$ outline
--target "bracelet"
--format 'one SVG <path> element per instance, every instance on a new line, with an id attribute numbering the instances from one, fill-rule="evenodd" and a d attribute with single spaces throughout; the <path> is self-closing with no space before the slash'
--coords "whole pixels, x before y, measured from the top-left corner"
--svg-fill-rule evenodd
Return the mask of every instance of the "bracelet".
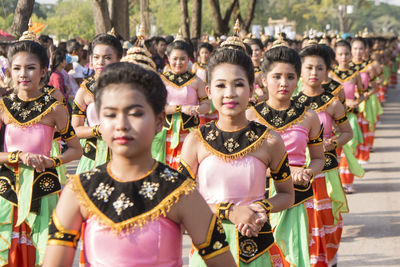
<path id="1" fill-rule="evenodd" d="M 221 219 L 229 220 L 229 210 L 233 203 L 219 203 L 217 207 L 216 212 L 217 216 Z"/>
<path id="2" fill-rule="evenodd" d="M 180 105 L 176 105 L 175 108 L 175 113 L 180 113 L 182 109 L 182 106 Z"/>
<path id="3" fill-rule="evenodd" d="M 270 214 L 273 207 L 271 203 L 266 199 L 261 199 L 263 200 L 259 200 L 254 202 L 253 203 L 261 205 L 265 210 L 265 211 L 268 217 L 269 213 Z"/>
<path id="4" fill-rule="evenodd" d="M 335 150 L 338 146 L 337 140 L 333 140 L 333 144 L 335 148 Z"/>
<path id="5" fill-rule="evenodd" d="M 18 163 L 20 159 L 19 156 L 21 152 L 22 151 L 15 151 L 13 152 L 9 152 L 8 155 L 8 162 L 14 164 L 14 163 Z"/>
<path id="6" fill-rule="evenodd" d="M 59 167 L 59 166 L 63 164 L 61 160 L 58 156 L 54 156 L 56 157 L 51 157 L 50 159 L 53 163 L 53 168 Z"/>
<path id="7" fill-rule="evenodd" d="M 94 137 L 99 137 L 101 136 L 101 132 L 100 134 L 99 129 L 100 125 L 97 125 L 92 128 L 92 133 Z"/>

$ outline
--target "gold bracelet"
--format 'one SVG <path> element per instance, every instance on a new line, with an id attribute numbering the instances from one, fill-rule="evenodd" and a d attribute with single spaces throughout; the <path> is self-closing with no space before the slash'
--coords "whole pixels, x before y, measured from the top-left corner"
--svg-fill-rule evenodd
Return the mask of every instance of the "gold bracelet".
<path id="1" fill-rule="evenodd" d="M 97 138 L 101 136 L 101 132 L 100 134 L 99 129 L 100 125 L 95 125 L 97 126 L 92 127 L 92 132 L 93 136 Z"/>
<path id="2" fill-rule="evenodd" d="M 22 151 L 15 151 L 13 152 L 9 152 L 8 155 L 8 162 L 14 164 L 14 163 L 18 163 L 20 159 L 19 156 L 21 152 Z"/>
<path id="3" fill-rule="evenodd" d="M 338 146 L 337 140 L 333 140 L 333 144 L 335 148 L 335 150 Z"/>
<path id="4" fill-rule="evenodd" d="M 58 156 L 54 156 L 56 157 L 51 157 L 50 159 L 53 163 L 53 168 L 59 167 L 59 166 L 63 164 L 61 160 Z"/>
<path id="5" fill-rule="evenodd" d="M 229 220 L 229 215 L 230 211 L 229 210 L 233 204 L 228 202 L 229 203 L 222 203 L 218 204 L 216 211 L 217 216 L 221 219 Z"/>
<path id="6" fill-rule="evenodd" d="M 180 113 L 182 109 L 182 106 L 180 105 L 176 105 L 175 108 L 175 113 Z"/>

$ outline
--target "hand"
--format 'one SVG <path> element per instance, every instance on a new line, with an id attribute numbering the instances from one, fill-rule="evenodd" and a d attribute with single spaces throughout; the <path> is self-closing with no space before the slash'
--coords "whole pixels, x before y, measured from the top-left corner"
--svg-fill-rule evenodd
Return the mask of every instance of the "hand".
<path id="1" fill-rule="evenodd" d="M 260 230 L 265 222 L 253 209 L 255 209 L 254 207 L 252 208 L 249 206 L 236 206 L 236 205 L 231 207 L 231 210 L 229 214 L 229 220 L 236 225 L 237 228 L 243 235 L 250 236 L 248 237 L 257 235 Z"/>
<path id="2" fill-rule="evenodd" d="M 22 162 L 22 163 L 35 169 L 39 173 L 44 171 L 47 166 L 53 167 L 53 163 L 49 158 L 42 155 L 25 152 L 21 152 L 20 154 L 20 158 Z"/>
<path id="3" fill-rule="evenodd" d="M 199 114 L 199 106 L 197 105 L 185 105 L 181 107 L 181 109 L 182 113 L 186 114 L 190 116 L 194 116 Z"/>
<path id="4" fill-rule="evenodd" d="M 324 139 L 323 143 L 324 151 L 325 152 L 333 150 L 336 148 L 334 142 L 333 143 L 334 139 L 332 138 L 328 139 Z"/>
<path id="5" fill-rule="evenodd" d="M 296 168 L 292 170 L 292 167 L 291 169 L 291 174 L 294 184 L 303 186 L 307 186 L 311 178 L 311 177 L 310 173 L 305 171 L 307 169 L 301 168 Z M 312 174 L 312 171 L 311 172 Z"/>

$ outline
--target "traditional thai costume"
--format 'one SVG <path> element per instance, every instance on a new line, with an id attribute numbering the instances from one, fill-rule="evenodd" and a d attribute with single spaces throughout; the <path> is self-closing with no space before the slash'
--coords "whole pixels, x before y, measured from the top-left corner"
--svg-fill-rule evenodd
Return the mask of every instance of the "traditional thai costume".
<path id="1" fill-rule="evenodd" d="M 266 185 L 266 166 L 262 161 L 248 154 L 259 149 L 268 137 L 269 131 L 266 127 L 256 122 L 250 122 L 249 125 L 240 130 L 232 132 L 225 132 L 218 128 L 214 121 L 200 127 L 196 134 L 210 154 L 199 163 L 196 181 L 197 181 L 199 191 L 208 204 L 219 204 L 221 208 L 228 205 L 249 205 L 256 201 L 265 207 L 268 213 L 271 208 L 264 196 Z M 247 237 L 238 232 L 234 224 L 225 217 L 222 222 L 231 251 L 238 266 L 288 266 L 281 251 L 274 241 L 270 223 L 266 222 L 260 231 L 257 237 Z M 274 179 L 278 182 L 283 182 L 290 178 L 290 171 L 286 153 L 278 169 L 272 171 Z M 193 251 L 189 266 L 206 266 L 197 251 Z M 182 160 L 182 165 L 186 165 Z"/>
<path id="2" fill-rule="evenodd" d="M 209 110 L 208 114 L 200 114 L 199 117 L 200 121 L 200 125 L 202 125 L 214 120 L 217 120 L 218 118 L 218 112 L 213 105 L 212 101 L 210 100 L 209 99 L 210 105 L 210 112 Z M 194 64 L 196 67 L 196 74 L 205 84 L 206 82 L 206 69 L 207 65 L 199 62 L 197 62 Z"/>
<path id="3" fill-rule="evenodd" d="M 0 225 L 0 266 L 37 266 L 42 264 L 48 236 L 48 223 L 52 212 L 56 205 L 58 198 L 58 193 L 61 189 L 61 184 L 65 182 L 60 179 L 56 168 L 49 168 L 39 173 L 34 169 L 18 162 L 19 151 L 50 156 L 55 128 L 39 122 L 56 107 L 63 104 L 55 99 L 51 94 L 55 89 L 45 85 L 40 96 L 33 99 L 23 100 L 15 93 L 5 97 L 0 102 L 0 107 L 10 123 L 6 125 L 4 140 L 4 152 L 10 152 L 9 157 L 14 154 L 15 161 L 0 165 L 0 199 L 2 223 Z M 75 133 L 69 122 L 66 128 L 60 131 L 62 140 L 67 141 L 75 137 Z M 55 166 L 59 166 L 62 162 L 58 160 Z"/>
<path id="4" fill-rule="evenodd" d="M 72 187 L 80 201 L 81 205 L 88 211 L 85 230 L 80 234 L 84 237 L 83 248 L 86 266 L 119 266 L 123 267 L 142 266 L 160 266 L 165 267 L 182 266 L 182 226 L 167 218 L 166 214 L 173 205 L 178 202 L 181 197 L 195 190 L 195 184 L 193 180 L 164 164 L 156 162 L 153 167 L 146 175 L 135 181 L 121 181 L 111 173 L 109 162 L 92 170 L 76 175 L 71 176 Z M 79 236 L 79 232 L 65 229 L 54 213 L 50 228 L 51 228 L 48 245 L 58 245 L 75 247 Z M 210 258 L 226 251 L 230 248 L 224 240 L 225 236 L 221 234 L 216 238 L 213 234 L 213 243 L 208 254 Z M 215 225 L 221 222 L 214 217 L 211 222 Z M 73 234 L 69 236 L 64 235 L 65 232 Z"/>
<path id="5" fill-rule="evenodd" d="M 176 109 L 175 113 L 167 115 L 163 130 L 154 138 L 152 150 L 153 157 L 159 161 L 167 163 L 170 166 L 176 169 L 178 166 L 180 156 L 183 142 L 191 129 L 199 125 L 199 120 L 198 116 L 192 116 L 182 113 L 180 109 Z M 182 74 L 175 74 L 169 71 L 162 74 L 161 77 L 166 87 L 168 93 L 167 100 L 167 105 L 181 107 L 185 105 L 197 105 L 204 99 L 199 99 L 197 93 L 196 89 L 191 86 L 193 82 L 195 82 L 197 76 L 193 73 L 188 71 Z"/>
<path id="6" fill-rule="evenodd" d="M 81 173 L 88 170 L 92 169 L 97 166 L 101 165 L 110 160 L 110 152 L 106 144 L 100 136 L 85 139 L 81 139 L 80 141 L 83 148 L 83 155 L 77 167 L 76 173 Z M 85 93 L 91 96 L 93 100 L 85 109 L 79 106 L 79 104 L 74 100 L 72 111 L 72 116 L 82 117 L 85 118 L 85 125 L 90 127 L 94 127 L 100 123 L 96 110 L 94 100 L 94 92 L 95 80 L 93 76 L 91 76 L 84 80 L 80 87 L 85 91 Z"/>
<path id="7" fill-rule="evenodd" d="M 365 172 L 358 162 L 356 157 L 360 147 L 364 141 L 362 132 L 357 119 L 358 109 L 346 107 L 346 103 L 343 103 L 346 109 L 346 113 L 353 132 L 353 138 L 339 150 L 338 148 L 338 155 L 340 156 L 339 163 L 339 173 L 343 186 L 351 191 L 354 180 L 354 176 L 363 177 Z M 343 88 L 346 100 L 356 101 L 355 95 L 357 88 L 356 84 L 352 81 L 358 72 L 352 69 L 346 70 L 340 70 L 336 67 L 331 73 L 335 80 L 331 80 L 331 87 L 335 83 L 337 84 L 337 88 Z"/>
<path id="8" fill-rule="evenodd" d="M 309 220 L 305 203 L 308 202 L 308 206 L 312 206 L 313 190 L 311 182 L 306 186 L 298 185 L 294 184 L 295 196 L 295 202 L 291 208 L 270 215 L 271 223 L 274 233 L 274 238 L 291 266 L 302 267 L 310 266 L 309 240 L 312 232 L 309 224 Z M 288 155 L 290 166 L 302 167 L 306 167 L 306 150 L 308 145 L 322 144 L 322 127 L 319 135 L 309 141 L 309 129 L 303 126 L 299 125 L 307 113 L 307 108 L 302 104 L 291 100 L 291 104 L 289 108 L 285 110 L 274 110 L 265 102 L 256 105 L 253 109 L 261 122 L 280 134 L 285 144 Z M 275 193 L 275 189 L 272 182 L 269 187 L 269 194 L 271 198 Z"/>
<path id="9" fill-rule="evenodd" d="M 336 263 L 336 256 L 339 246 L 342 232 L 343 224 L 341 213 L 348 213 L 348 209 L 346 197 L 341 184 L 339 175 L 337 170 L 338 166 L 336 150 L 325 152 L 325 163 L 324 168 L 321 174 L 316 175 L 312 184 L 314 196 L 312 205 L 306 202 L 310 225 L 312 229 L 312 233 L 309 245 L 310 259 L 311 266 L 325 266 Z M 327 91 L 319 95 L 311 97 L 306 95 L 301 91 L 295 99 L 295 100 L 311 108 L 316 111 L 324 129 L 323 133 L 323 137 L 328 139 L 333 137 L 333 119 L 325 110 L 337 98 Z M 336 124 L 344 123 L 348 118 L 345 116 L 335 121 Z"/>

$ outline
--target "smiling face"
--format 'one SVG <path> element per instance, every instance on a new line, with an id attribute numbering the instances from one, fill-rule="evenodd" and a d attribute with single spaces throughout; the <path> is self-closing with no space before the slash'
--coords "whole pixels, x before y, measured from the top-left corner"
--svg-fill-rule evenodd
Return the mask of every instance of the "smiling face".
<path id="1" fill-rule="evenodd" d="M 364 57 L 365 51 L 365 47 L 363 42 L 359 41 L 354 41 L 351 46 L 351 53 L 355 61 L 356 60 L 358 62 L 362 60 L 363 55 Z"/>
<path id="2" fill-rule="evenodd" d="M 252 54 L 252 58 L 251 56 L 254 65 L 257 66 L 259 66 L 262 55 L 262 51 L 259 45 L 255 44 L 251 44 Z"/>
<path id="3" fill-rule="evenodd" d="M 264 86 L 268 89 L 269 97 L 271 100 L 275 99 L 280 101 L 284 101 L 289 100 L 297 86 L 298 78 L 294 66 L 291 64 L 279 62 L 275 62 L 271 67 L 265 78 L 263 78 L 263 82 Z"/>
<path id="4" fill-rule="evenodd" d="M 188 69 L 189 58 L 187 52 L 183 50 L 177 49 L 173 49 L 170 54 L 168 58 L 170 63 L 171 70 L 176 74 L 180 74 L 185 73 Z"/>
<path id="5" fill-rule="evenodd" d="M 336 49 L 336 60 L 338 63 L 340 67 L 347 67 L 350 61 L 351 57 L 351 53 L 348 47 L 346 46 L 338 46 Z"/>
<path id="6" fill-rule="evenodd" d="M 249 83 L 245 70 L 240 66 L 227 63 L 223 63 L 218 65 L 212 70 L 210 83 L 206 88 L 206 92 L 221 116 L 235 117 L 243 114 L 247 108 L 249 100 L 253 93 L 253 87 Z"/>
<path id="7" fill-rule="evenodd" d="M 322 57 L 316 56 L 308 56 L 303 59 L 301 74 L 303 83 L 311 87 L 320 87 L 322 83 L 326 80 L 327 76 L 327 68 L 324 61 Z"/>
<path id="8" fill-rule="evenodd" d="M 155 134 L 161 129 L 164 117 L 162 113 L 155 115 L 151 106 L 148 102 L 144 94 L 135 88 L 139 85 L 131 84 L 110 84 L 105 88 L 101 98 L 102 99 L 99 113 L 101 124 L 100 129 L 104 140 L 111 149 L 113 154 L 126 158 L 134 158 L 151 153 L 151 147 Z"/>
<path id="9" fill-rule="evenodd" d="M 119 60 L 117 53 L 114 48 L 108 45 L 102 44 L 97 44 L 93 49 L 92 62 L 93 60 L 93 67 L 95 71 L 95 74 L 96 78 L 100 75 L 102 71 L 107 65 L 118 62 Z"/>
<path id="10" fill-rule="evenodd" d="M 26 52 L 19 52 L 13 56 L 12 60 L 11 69 L 11 76 L 14 83 L 18 90 L 31 91 L 31 92 L 39 89 L 39 87 L 41 80 L 46 74 L 46 67 L 42 67 L 38 58 L 36 55 Z"/>

